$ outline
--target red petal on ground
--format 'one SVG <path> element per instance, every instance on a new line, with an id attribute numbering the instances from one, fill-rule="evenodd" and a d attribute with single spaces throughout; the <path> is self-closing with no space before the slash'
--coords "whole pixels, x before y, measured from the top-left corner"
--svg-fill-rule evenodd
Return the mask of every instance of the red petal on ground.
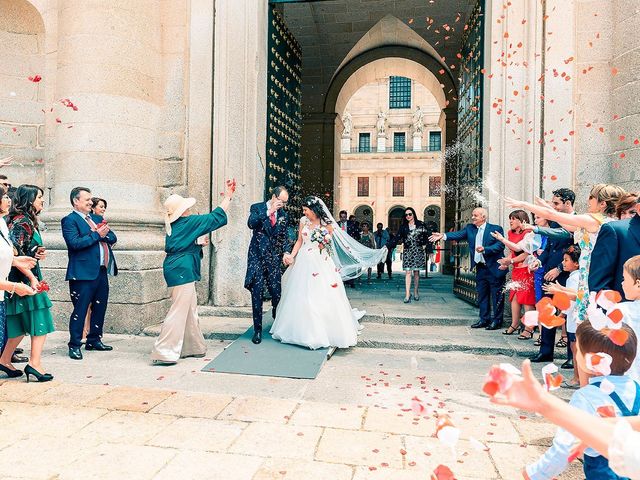
<path id="1" fill-rule="evenodd" d="M 337 285 L 339 284 L 335 283 L 331 285 L 332 288 L 336 288 L 339 286 Z"/>
<path id="2" fill-rule="evenodd" d="M 450 468 L 446 466 L 442 465 L 438 465 L 431 475 L 431 480 L 456 480 L 454 475 Z"/>

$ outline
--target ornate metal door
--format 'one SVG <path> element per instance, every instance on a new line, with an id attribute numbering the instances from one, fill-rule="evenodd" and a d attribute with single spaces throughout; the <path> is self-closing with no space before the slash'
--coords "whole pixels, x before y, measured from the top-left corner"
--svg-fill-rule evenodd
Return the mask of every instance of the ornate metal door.
<path id="1" fill-rule="evenodd" d="M 457 179 L 456 184 L 456 227 L 460 228 L 469 222 L 472 210 L 479 205 L 479 200 L 482 190 L 482 136 L 483 132 L 482 119 L 484 51 L 484 0 L 478 0 L 467 23 L 468 27 L 463 43 L 461 67 L 461 79 L 458 109 Z M 458 242 L 453 249 L 455 257 L 454 294 L 472 303 L 477 304 L 475 284 L 475 275 L 470 270 L 470 254 L 467 242 Z"/>
<path id="2" fill-rule="evenodd" d="M 300 199 L 300 155 L 302 116 L 301 111 L 301 49 L 299 44 L 274 6 L 270 6 L 269 13 L 268 45 L 267 90 L 268 103 L 267 110 L 266 180 L 265 197 L 270 197 L 272 188 L 279 185 L 286 185 L 293 199 Z M 288 210 L 296 210 L 295 206 L 289 206 Z M 291 218 L 298 218 L 294 213 Z"/>

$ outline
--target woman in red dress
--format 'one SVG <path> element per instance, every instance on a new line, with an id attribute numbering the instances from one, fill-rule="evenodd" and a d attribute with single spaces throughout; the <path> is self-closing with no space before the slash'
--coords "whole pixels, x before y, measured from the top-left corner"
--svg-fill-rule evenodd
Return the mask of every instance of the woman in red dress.
<path id="1" fill-rule="evenodd" d="M 523 308 L 524 312 L 535 309 L 535 298 L 534 275 L 525 261 L 529 255 L 525 252 L 514 250 L 512 246 L 521 242 L 527 233 L 521 229 L 524 223 L 531 223 L 528 214 L 523 210 L 515 210 L 509 214 L 510 229 L 507 235 L 508 242 L 505 242 L 511 252 L 506 262 L 501 262 L 506 269 L 509 264 L 513 266 L 511 279 L 509 300 L 510 300 L 512 320 L 511 324 L 504 334 L 511 335 L 520 330 L 520 321 Z M 526 340 L 533 338 L 533 330 L 525 327 L 517 339 Z M 500 242 L 506 240 L 500 235 L 495 235 Z"/>

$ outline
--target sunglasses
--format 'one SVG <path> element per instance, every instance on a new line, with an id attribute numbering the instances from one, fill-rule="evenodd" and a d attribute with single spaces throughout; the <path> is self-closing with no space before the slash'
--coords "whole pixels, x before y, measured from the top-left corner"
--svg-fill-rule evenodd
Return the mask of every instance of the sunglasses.
<path id="1" fill-rule="evenodd" d="M 409 217 L 413 217 L 413 213 L 406 213 L 405 216 Z"/>

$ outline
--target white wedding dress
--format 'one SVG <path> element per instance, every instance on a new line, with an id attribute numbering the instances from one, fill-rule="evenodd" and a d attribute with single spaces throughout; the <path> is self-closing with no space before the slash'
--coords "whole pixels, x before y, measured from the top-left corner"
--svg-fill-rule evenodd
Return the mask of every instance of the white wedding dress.
<path id="1" fill-rule="evenodd" d="M 295 263 L 287 269 L 282 278 L 282 293 L 281 300 L 277 308 L 276 318 L 270 331 L 273 338 L 282 342 L 304 346 L 313 349 L 332 347 L 345 348 L 356 345 L 358 332 L 360 328 L 358 321 L 366 312 L 351 308 L 340 274 L 327 250 L 320 251 L 317 243 L 310 240 L 314 228 L 305 216 L 300 222 L 303 243 L 295 259 Z"/>

